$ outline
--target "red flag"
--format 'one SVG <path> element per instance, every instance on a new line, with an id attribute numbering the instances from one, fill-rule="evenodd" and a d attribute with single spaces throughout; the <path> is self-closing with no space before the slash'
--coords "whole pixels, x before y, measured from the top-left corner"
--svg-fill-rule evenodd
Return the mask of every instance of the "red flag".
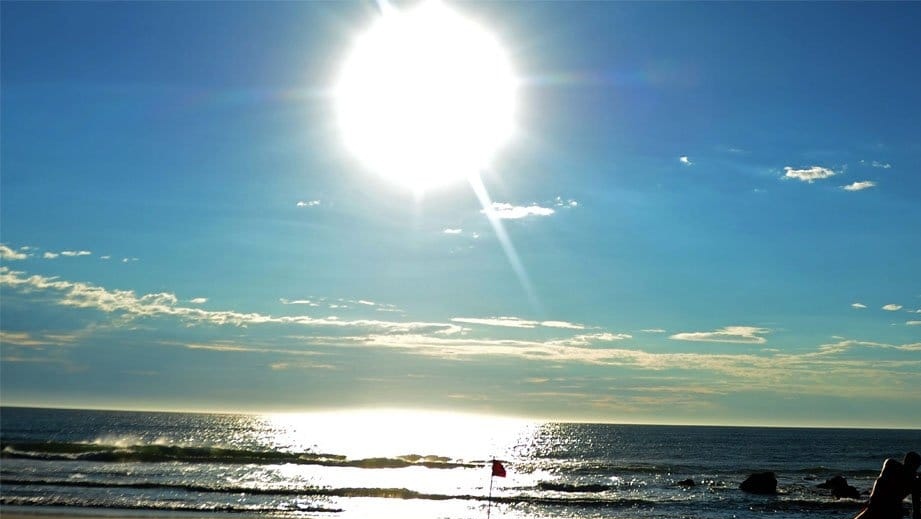
<path id="1" fill-rule="evenodd" d="M 502 463 L 496 460 L 492 460 L 492 477 L 506 477 L 506 470 L 502 464 Z"/>

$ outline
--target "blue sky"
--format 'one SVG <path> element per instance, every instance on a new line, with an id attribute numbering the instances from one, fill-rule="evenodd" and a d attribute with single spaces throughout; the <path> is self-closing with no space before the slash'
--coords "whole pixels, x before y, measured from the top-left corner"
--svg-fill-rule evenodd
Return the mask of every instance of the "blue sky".
<path id="1" fill-rule="evenodd" d="M 921 427 L 921 231 L 921 3 L 461 3 L 453 8 L 487 27 L 504 43 L 519 78 L 518 132 L 482 177 L 534 290 L 524 289 L 471 187 L 462 181 L 418 195 L 365 169 L 345 150 L 337 131 L 331 88 L 352 41 L 380 13 L 374 2 L 178 3 L 6 2 L 2 4 L 0 231 L 2 270 L 0 398 L 7 405 L 267 411 L 386 407 L 472 411 L 544 418 L 625 422 Z"/>

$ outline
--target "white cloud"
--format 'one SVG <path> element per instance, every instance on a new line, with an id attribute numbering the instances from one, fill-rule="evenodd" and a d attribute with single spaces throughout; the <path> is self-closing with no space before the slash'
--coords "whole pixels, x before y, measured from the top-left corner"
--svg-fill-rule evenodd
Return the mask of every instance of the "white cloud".
<path id="1" fill-rule="evenodd" d="M 25 276 L 25 272 L 13 271 L 6 267 L 0 267 L 0 285 L 22 291 L 41 291 L 56 292 L 60 294 L 55 304 L 71 307 L 97 310 L 108 313 L 117 313 L 128 319 L 160 317 L 174 317 L 191 324 L 233 325 L 238 326 L 277 324 L 362 329 L 388 333 L 425 333 L 447 335 L 463 332 L 463 327 L 448 323 L 420 322 L 401 322 L 374 320 L 341 320 L 335 317 L 317 318 L 305 315 L 293 316 L 275 316 L 253 312 L 249 313 L 234 311 L 213 311 L 179 305 L 179 299 L 172 293 L 155 293 L 138 296 L 131 290 L 111 290 L 88 283 L 64 281 L 58 278 L 38 275 Z"/>
<path id="2" fill-rule="evenodd" d="M 197 297 L 190 300 L 189 302 L 193 304 L 203 304 L 207 302 L 208 298 L 201 297 Z"/>
<path id="3" fill-rule="evenodd" d="M 785 172 L 784 178 L 793 178 L 805 182 L 812 183 L 816 180 L 820 180 L 834 176 L 836 172 L 828 168 L 817 166 L 813 166 L 803 169 L 797 169 L 788 166 L 784 168 Z"/>
<path id="4" fill-rule="evenodd" d="M 693 165 L 693 163 L 689 158 L 688 156 L 681 156 L 680 158 L 679 156 L 679 161 L 683 164 L 688 166 Z"/>
<path id="5" fill-rule="evenodd" d="M 856 181 L 851 184 L 843 186 L 842 185 L 842 189 L 849 191 L 858 191 L 871 188 L 877 186 L 876 182 L 872 181 Z"/>
<path id="6" fill-rule="evenodd" d="M 875 168 L 885 169 L 889 169 L 891 168 L 891 164 L 877 161 L 873 160 L 875 161 L 872 161 L 871 166 Z"/>
<path id="7" fill-rule="evenodd" d="M 358 300 L 357 303 L 362 305 L 371 306 L 376 306 L 376 303 L 372 302 L 373 301 L 362 300 Z"/>
<path id="8" fill-rule="evenodd" d="M 887 304 L 882 307 L 883 310 L 890 311 L 897 311 L 901 309 L 902 309 L 902 305 L 894 304 Z"/>
<path id="9" fill-rule="evenodd" d="M 579 204 L 576 200 L 572 199 L 564 199 L 558 195 L 555 199 L 554 204 L 556 207 L 567 208 L 574 208 L 579 206 Z"/>
<path id="10" fill-rule="evenodd" d="M 746 344 L 763 344 L 767 342 L 761 335 L 771 332 L 770 330 L 762 328 L 746 326 L 730 326 L 711 332 L 684 332 L 672 335 L 669 339 L 688 341 L 711 342 L 735 343 Z"/>
<path id="11" fill-rule="evenodd" d="M 293 370 L 314 370 L 318 369 L 333 370 L 338 369 L 337 367 L 329 364 L 325 364 L 306 362 L 276 362 L 271 364 L 270 363 L 270 368 L 276 371 Z"/>
<path id="12" fill-rule="evenodd" d="M 490 208 L 481 210 L 481 213 L 489 215 L 491 213 L 497 217 L 503 219 L 520 219 L 532 216 L 549 216 L 555 213 L 554 209 L 539 206 L 535 204 L 528 206 L 514 206 L 508 203 L 497 202 L 493 202 Z"/>
<path id="13" fill-rule="evenodd" d="M 868 307 L 862 303 L 856 302 L 852 304 L 851 303 L 851 307 L 857 309 L 864 309 Z"/>
<path id="14" fill-rule="evenodd" d="M 548 344 L 561 344 L 575 346 L 587 346 L 595 342 L 610 342 L 634 338 L 629 334 L 621 333 L 601 332 L 601 333 L 577 335 L 569 339 L 558 341 L 552 341 Z"/>
<path id="15" fill-rule="evenodd" d="M 66 345 L 72 343 L 77 339 L 77 335 L 67 334 L 56 334 L 42 333 L 37 335 L 27 332 L 17 332 L 0 330 L 0 344 L 25 347 L 39 347 L 50 345 Z"/>
<path id="16" fill-rule="evenodd" d="M 111 259 L 111 256 L 109 255 L 104 255 L 99 257 L 101 258 L 99 259 L 103 260 L 107 260 Z"/>
<path id="17" fill-rule="evenodd" d="M 563 321 L 542 321 L 540 324 L 545 327 L 557 328 L 564 329 L 581 330 L 585 328 L 585 326 L 580 324 Z"/>
<path id="18" fill-rule="evenodd" d="M 48 252 L 44 252 L 42 257 L 45 259 L 54 259 L 58 257 L 59 255 L 58 253 Z"/>
<path id="19" fill-rule="evenodd" d="M 451 321 L 460 323 L 502 327 L 515 328 L 535 328 L 539 323 L 538 321 L 528 320 L 523 320 L 516 317 L 503 317 L 481 318 L 470 318 L 459 317 L 451 319 Z"/>
<path id="20" fill-rule="evenodd" d="M 461 234 L 464 230 L 460 228 L 445 228 L 443 231 L 444 234 L 448 234 L 453 235 Z"/>
<path id="21" fill-rule="evenodd" d="M 523 328 L 532 329 L 539 326 L 553 328 L 577 330 L 581 330 L 586 327 L 580 324 L 563 321 L 548 320 L 544 321 L 525 320 L 515 317 L 504 317 L 476 318 L 467 318 L 463 317 L 453 318 L 450 321 L 459 323 L 512 328 Z"/>
<path id="22" fill-rule="evenodd" d="M 320 205 L 322 201 L 318 200 L 311 200 L 307 201 L 298 201 L 296 205 L 298 207 L 315 207 Z"/>
<path id="23" fill-rule="evenodd" d="M 917 320 L 909 320 L 911 321 L 906 321 L 906 325 L 911 326 L 917 326 L 921 325 L 921 321 Z"/>
<path id="24" fill-rule="evenodd" d="M 92 254 L 92 252 L 83 250 L 75 251 L 65 250 L 60 253 L 62 256 L 71 257 L 87 256 Z"/>
<path id="25" fill-rule="evenodd" d="M 658 328 L 654 328 L 652 329 L 644 329 L 640 330 L 641 332 L 648 333 L 664 333 L 667 331 L 664 329 Z"/>
<path id="26" fill-rule="evenodd" d="M 137 262 L 139 258 L 133 257 L 130 258 L 126 257 L 122 259 L 122 263 Z"/>
<path id="27" fill-rule="evenodd" d="M 284 298 L 278 299 L 282 304 L 287 305 L 305 305 L 313 307 L 317 307 L 321 305 L 316 302 L 309 300 L 304 299 L 300 300 L 289 300 Z"/>
<path id="28" fill-rule="evenodd" d="M 4 244 L 0 243 L 0 259 L 9 260 L 23 260 L 29 258 L 28 254 L 22 253 L 14 250 L 10 248 Z"/>

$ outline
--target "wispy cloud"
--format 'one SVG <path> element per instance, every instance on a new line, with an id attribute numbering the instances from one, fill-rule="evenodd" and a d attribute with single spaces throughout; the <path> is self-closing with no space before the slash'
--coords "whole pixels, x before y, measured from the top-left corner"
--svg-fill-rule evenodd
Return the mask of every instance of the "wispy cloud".
<path id="1" fill-rule="evenodd" d="M 82 250 L 63 250 L 65 251 L 56 252 L 48 251 L 43 253 L 42 258 L 45 259 L 55 259 L 62 256 L 65 257 L 79 257 L 92 255 L 92 251 Z"/>
<path id="2" fill-rule="evenodd" d="M 196 297 L 198 298 L 193 298 L 189 300 L 190 303 L 195 304 L 203 304 L 207 302 L 209 298 L 200 297 Z"/>
<path id="3" fill-rule="evenodd" d="M 71 344 L 77 339 L 76 335 L 71 334 L 39 333 L 35 334 L 28 332 L 20 332 L 16 331 L 0 330 L 0 344 L 26 347 L 57 346 Z"/>
<path id="4" fill-rule="evenodd" d="M 404 322 L 373 320 L 345 320 L 334 317 L 290 316 L 275 316 L 252 312 L 248 313 L 230 310 L 214 311 L 180 305 L 178 297 L 171 293 L 153 293 L 140 296 L 129 290 L 111 290 L 88 283 L 66 281 L 58 278 L 38 275 L 26 276 L 24 272 L 14 271 L 5 266 L 0 268 L 0 286 L 22 291 L 45 291 L 58 294 L 56 304 L 69 307 L 93 309 L 108 313 L 116 313 L 127 319 L 158 317 L 174 317 L 191 324 L 202 324 L 243 326 L 269 324 L 277 324 L 360 329 L 390 333 L 425 333 L 448 334 L 460 333 L 464 329 L 456 324 L 428 322 Z"/>
<path id="5" fill-rule="evenodd" d="M 335 366 L 330 364 L 326 364 L 307 362 L 276 362 L 271 364 L 270 363 L 270 368 L 275 371 L 298 370 L 307 370 L 307 371 L 320 369 L 327 370 L 332 370 L 339 369 Z"/>
<path id="6" fill-rule="evenodd" d="M 309 200 L 307 201 L 298 201 L 296 204 L 297 207 L 307 207 L 307 208 L 320 206 L 321 202 L 320 200 Z"/>
<path id="7" fill-rule="evenodd" d="M 558 195 L 555 199 L 554 204 L 555 207 L 564 208 L 575 208 L 579 206 L 578 200 L 570 199 L 564 199 Z"/>
<path id="8" fill-rule="evenodd" d="M 671 335 L 670 339 L 687 341 L 706 342 L 738 343 L 743 344 L 763 344 L 767 342 L 763 335 L 771 332 L 768 329 L 748 326 L 729 326 L 721 329 L 709 332 L 684 332 Z"/>
<path id="9" fill-rule="evenodd" d="M 14 250 L 4 244 L 0 243 L 0 259 L 9 260 L 26 260 L 29 256 L 28 254 Z"/>
<path id="10" fill-rule="evenodd" d="M 851 304 L 851 307 L 857 309 L 863 309 L 867 308 L 867 306 L 861 303 L 857 302 Z"/>
<path id="11" fill-rule="evenodd" d="M 808 168 L 798 169 L 788 166 L 784 168 L 785 173 L 784 178 L 790 178 L 799 180 L 804 182 L 811 183 L 817 180 L 825 179 L 836 175 L 836 172 L 828 168 L 817 166 L 812 166 Z"/>
<path id="12" fill-rule="evenodd" d="M 666 329 L 656 328 L 652 328 L 650 329 L 644 329 L 640 330 L 641 332 L 648 333 L 657 333 L 655 334 L 662 333 L 666 333 Z"/>
<path id="13" fill-rule="evenodd" d="M 461 234 L 464 230 L 460 228 L 445 228 L 443 231 L 444 234 L 455 235 Z"/>
<path id="14" fill-rule="evenodd" d="M 580 330 L 585 328 L 584 325 L 562 321 L 547 320 L 547 321 L 526 320 L 515 317 L 504 317 L 474 318 L 460 317 L 452 318 L 451 321 L 459 323 L 510 328 L 521 328 L 532 329 L 539 326 L 553 328 Z"/>
<path id="15" fill-rule="evenodd" d="M 843 186 L 841 186 L 843 190 L 850 191 L 859 191 L 871 188 L 877 186 L 876 182 L 872 181 L 856 181 L 851 184 Z"/>
<path id="16" fill-rule="evenodd" d="M 319 307 L 320 303 L 307 299 L 291 300 L 283 298 L 278 299 L 282 304 L 287 305 L 305 305 L 313 307 Z"/>
<path id="17" fill-rule="evenodd" d="M 903 308 L 903 306 L 902 305 L 894 304 L 887 304 L 882 307 L 883 310 L 895 312 Z"/>
<path id="18" fill-rule="evenodd" d="M 881 162 L 875 160 L 871 162 L 871 166 L 875 168 L 885 169 L 889 169 L 892 167 L 891 164 L 887 163 Z"/>
<path id="19" fill-rule="evenodd" d="M 529 206 L 515 206 L 509 203 L 497 202 L 493 202 L 490 209 L 482 209 L 480 213 L 487 214 L 491 211 L 497 217 L 503 219 L 521 219 L 532 216 L 549 216 L 555 213 L 554 208 L 543 207 L 533 204 Z"/>
<path id="20" fill-rule="evenodd" d="M 678 161 L 685 165 L 690 166 L 694 164 L 689 158 L 688 156 L 681 156 Z"/>

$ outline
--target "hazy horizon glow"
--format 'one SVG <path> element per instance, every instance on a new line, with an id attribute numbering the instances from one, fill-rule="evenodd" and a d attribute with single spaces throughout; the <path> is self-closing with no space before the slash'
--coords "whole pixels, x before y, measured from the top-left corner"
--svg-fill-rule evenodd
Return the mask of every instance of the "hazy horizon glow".
<path id="1" fill-rule="evenodd" d="M 343 143 L 334 85 L 357 38 L 381 16 L 374 5 L 341 3 L 4 3 L 0 19 L 3 94 L 0 195 L 0 405 L 263 413 L 339 411 L 421 416 L 431 412 L 540 420 L 621 423 L 921 428 L 921 249 L 917 224 L 921 219 L 921 69 L 921 3 L 802 4 L 614 3 L 585 4 L 473 2 L 446 6 L 488 29 L 514 68 L 514 103 L 447 105 L 471 74 L 416 91 L 385 84 L 412 123 L 404 136 L 390 135 L 387 116 L 374 126 L 403 150 L 383 162 L 414 171 L 411 181 L 376 174 Z M 494 136 L 465 126 L 454 140 L 484 138 L 476 152 L 449 162 L 462 169 L 487 166 L 471 185 L 427 176 L 434 160 L 464 142 L 435 141 L 426 129 L 446 113 L 482 120 L 498 114 Z M 452 76 L 443 49 L 412 49 Z M 414 99 L 427 97 L 428 108 L 415 113 Z"/>

